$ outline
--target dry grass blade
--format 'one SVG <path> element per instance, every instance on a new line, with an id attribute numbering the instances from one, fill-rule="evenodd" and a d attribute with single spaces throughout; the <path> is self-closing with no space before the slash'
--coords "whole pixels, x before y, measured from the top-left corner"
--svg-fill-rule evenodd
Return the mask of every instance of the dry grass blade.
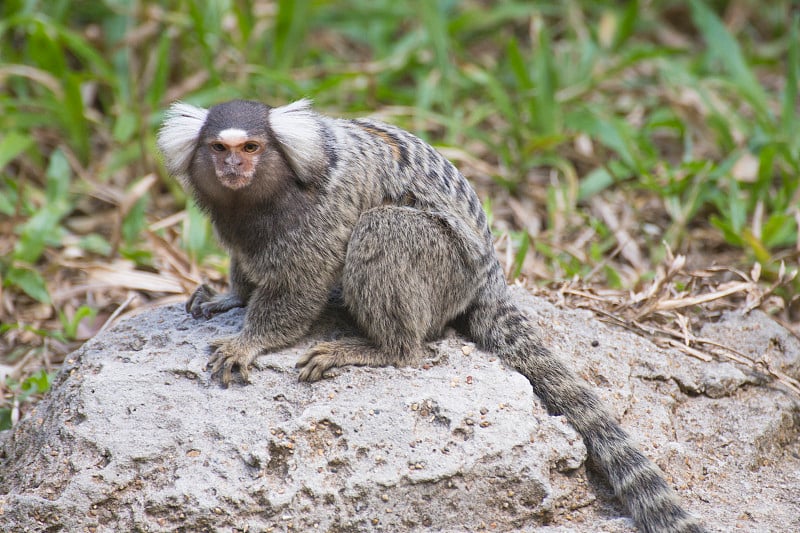
<path id="1" fill-rule="evenodd" d="M 130 294 L 122 304 L 111 314 L 98 331 L 98 334 L 107 329 L 111 325 L 116 322 L 117 319 L 127 308 L 136 298 L 136 294 Z"/>
<path id="2" fill-rule="evenodd" d="M 680 298 L 674 299 L 659 300 L 653 307 L 653 311 L 661 311 L 672 310 L 699 305 L 731 296 L 737 293 L 747 293 L 759 290 L 758 285 L 752 282 L 736 282 L 722 289 L 710 293 L 699 295 L 687 295 Z"/>
<path id="3" fill-rule="evenodd" d="M 800 398 L 800 381 L 772 367 L 767 360 L 756 360 L 726 345 L 710 339 L 700 338 L 693 338 L 691 343 L 707 345 L 713 348 L 712 352 L 717 358 L 721 358 L 747 366 L 753 372 L 769 375 Z M 665 339 L 666 344 L 709 363 L 713 358 L 708 353 L 699 350 L 676 339 Z"/>
<path id="4" fill-rule="evenodd" d="M 599 197 L 592 200 L 592 207 L 609 228 L 613 231 L 619 252 L 633 267 L 638 272 L 647 272 L 648 264 L 644 259 L 640 249 L 631 234 L 626 228 L 631 225 L 629 220 L 620 220 L 618 214 L 608 203 Z M 628 219 L 632 219 L 633 216 L 628 209 L 622 213 Z"/>
<path id="5" fill-rule="evenodd" d="M 59 98 L 64 98 L 62 86 L 58 79 L 46 71 L 26 65 L 17 65 L 7 64 L 0 67 L 0 82 L 5 82 L 5 79 L 11 76 L 17 76 L 26 77 L 46 87 L 51 91 Z"/>
<path id="6" fill-rule="evenodd" d="M 161 260 L 162 265 L 161 272 L 169 272 L 177 275 L 181 281 L 185 291 L 191 290 L 202 281 L 199 275 L 196 274 L 193 269 L 194 265 L 189 260 L 185 253 L 166 239 L 151 231 L 147 231 L 146 235 L 154 251 Z"/>
<path id="7" fill-rule="evenodd" d="M 665 344 L 670 347 L 675 348 L 687 354 L 692 356 L 705 362 L 709 362 L 713 361 L 713 357 L 702 351 L 698 350 L 679 341 L 675 339 L 666 339 Z"/>
<path id="8" fill-rule="evenodd" d="M 126 261 L 117 261 L 108 265 L 104 264 L 95 264 L 83 268 L 92 280 L 98 285 L 140 291 L 144 291 L 160 293 L 174 293 L 179 294 L 184 292 L 184 288 L 180 280 L 168 273 L 163 272 L 156 274 L 133 269 L 133 264 Z"/>

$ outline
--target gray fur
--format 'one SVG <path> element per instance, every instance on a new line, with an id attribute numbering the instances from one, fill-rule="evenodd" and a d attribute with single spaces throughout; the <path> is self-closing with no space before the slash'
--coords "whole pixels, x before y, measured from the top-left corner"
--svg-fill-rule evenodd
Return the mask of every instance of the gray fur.
<path id="1" fill-rule="evenodd" d="M 242 305 L 248 307 L 242 333 L 215 341 L 211 369 L 227 385 L 237 367 L 246 381 L 250 364 L 258 354 L 299 340 L 320 314 L 335 287 L 364 335 L 317 344 L 297 361 L 301 380 L 316 381 L 330 368 L 345 365 L 408 365 L 419 359 L 424 341 L 437 337 L 448 324 L 458 325 L 481 347 L 497 354 L 509 365 L 527 377 L 550 413 L 564 415 L 584 438 L 593 464 L 602 471 L 643 532 L 699 532 L 705 530 L 683 509 L 658 468 L 640 452 L 591 389 L 543 345 L 530 319 L 511 303 L 484 213 L 473 189 L 453 165 L 424 142 L 402 129 L 370 120 L 339 120 L 314 113 L 306 100 L 275 109 L 255 102 L 235 101 L 212 107 L 202 123 L 203 111 L 187 112 L 186 103 L 169 115 L 158 137 L 168 168 L 178 171 L 199 205 L 209 215 L 232 260 L 231 293 L 220 295 L 201 285 L 186 305 L 195 317 L 208 316 Z M 269 145 L 260 158 L 254 180 L 244 188 L 234 191 L 217 180 L 208 145 L 225 128 L 243 129 L 253 138 L 268 139 Z M 168 138 L 175 130 L 197 140 L 190 158 L 182 149 L 185 140 Z"/>

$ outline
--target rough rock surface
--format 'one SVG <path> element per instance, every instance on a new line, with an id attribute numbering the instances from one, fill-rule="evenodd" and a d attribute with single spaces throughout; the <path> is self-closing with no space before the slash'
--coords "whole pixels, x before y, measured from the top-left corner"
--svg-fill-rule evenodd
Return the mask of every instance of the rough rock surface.
<path id="1" fill-rule="evenodd" d="M 5 440 L 0 457 L 0 531 L 529 531 L 624 532 L 633 528 L 601 479 L 585 469 L 585 447 L 563 419 L 546 415 L 523 378 L 454 335 L 433 344 L 432 361 L 419 368 L 350 368 L 335 370 L 334 377 L 314 384 L 297 383 L 294 361 L 313 341 L 259 357 L 250 385 L 219 386 L 204 369 L 209 338 L 236 332 L 244 316 L 240 309 L 205 322 L 189 318 L 178 305 L 129 318 L 70 356 L 48 397 Z M 730 363 L 706 363 L 656 347 L 638 336 L 600 324 L 587 312 L 561 310 L 517 290 L 518 301 L 543 329 L 543 339 L 593 384 L 648 454 L 665 470 L 687 506 L 704 519 L 712 531 L 800 531 L 800 405 L 796 397 Z M 703 334 L 756 356 L 769 355 L 772 364 L 797 377 L 800 366 L 800 342 L 760 312 L 731 315 L 720 323 L 708 325 Z M 336 335 L 335 326 L 321 326 L 316 338 Z"/>

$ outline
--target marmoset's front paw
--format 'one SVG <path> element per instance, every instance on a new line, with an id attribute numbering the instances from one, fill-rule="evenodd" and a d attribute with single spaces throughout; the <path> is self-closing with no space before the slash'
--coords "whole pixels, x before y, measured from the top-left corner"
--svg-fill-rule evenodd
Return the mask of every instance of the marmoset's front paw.
<path id="1" fill-rule="evenodd" d="M 224 337 L 213 340 L 211 344 L 215 349 L 209 360 L 208 364 L 211 365 L 211 372 L 212 376 L 219 375 L 222 383 L 227 386 L 232 381 L 232 369 L 237 366 L 244 381 L 249 383 L 249 367 L 259 352 L 259 349 L 241 338 L 241 336 L 231 336 L 229 337 Z"/>
<path id="2" fill-rule="evenodd" d="M 189 299 L 186 304 L 186 310 L 195 318 L 203 317 L 207 319 L 215 315 L 237 307 L 242 307 L 246 304 L 236 294 L 230 293 L 219 294 L 212 288 L 205 283 L 197 287 L 197 288 Z"/>

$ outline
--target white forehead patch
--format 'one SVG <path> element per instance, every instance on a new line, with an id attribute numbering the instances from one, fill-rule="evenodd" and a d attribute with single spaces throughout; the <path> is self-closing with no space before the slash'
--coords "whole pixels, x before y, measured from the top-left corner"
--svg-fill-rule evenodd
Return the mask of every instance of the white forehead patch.
<path id="1" fill-rule="evenodd" d="M 221 131 L 217 136 L 219 140 L 227 142 L 232 144 L 237 143 L 241 143 L 245 141 L 248 137 L 247 132 L 241 129 L 235 128 L 228 128 Z"/>

